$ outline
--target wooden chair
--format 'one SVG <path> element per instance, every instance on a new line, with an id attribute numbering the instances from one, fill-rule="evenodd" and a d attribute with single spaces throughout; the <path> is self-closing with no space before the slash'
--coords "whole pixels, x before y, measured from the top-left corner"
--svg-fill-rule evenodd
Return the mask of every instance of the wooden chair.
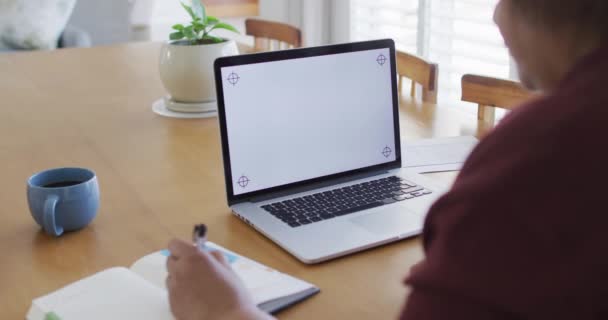
<path id="1" fill-rule="evenodd" d="M 255 50 L 268 51 L 273 50 L 272 42 L 276 41 L 277 47 L 278 50 L 292 48 L 299 48 L 302 44 L 302 37 L 301 32 L 299 29 L 287 24 L 263 20 L 257 19 L 247 19 L 245 23 L 246 27 L 246 34 L 255 37 Z"/>
<path id="2" fill-rule="evenodd" d="M 535 93 L 524 88 L 519 82 L 482 76 L 467 74 L 462 77 L 462 101 L 470 102 L 478 104 L 478 119 L 494 124 L 495 114 L 495 107 L 511 110 L 537 95 Z"/>
<path id="3" fill-rule="evenodd" d="M 412 82 L 410 95 L 415 98 L 416 92 L 416 84 L 420 84 L 422 87 L 422 101 L 426 102 L 435 103 L 437 102 L 438 85 L 438 65 L 433 63 L 428 62 L 421 58 L 398 50 L 396 54 L 397 64 L 397 72 L 399 77 L 398 86 L 399 94 L 402 94 L 403 82 L 403 77 L 410 78 Z"/>

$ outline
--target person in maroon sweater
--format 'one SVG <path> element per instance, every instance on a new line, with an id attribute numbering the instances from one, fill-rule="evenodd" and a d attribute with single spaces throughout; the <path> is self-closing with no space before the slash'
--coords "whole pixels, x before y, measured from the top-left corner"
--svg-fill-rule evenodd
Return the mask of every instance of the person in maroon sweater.
<path id="1" fill-rule="evenodd" d="M 424 227 L 423 240 L 426 256 L 425 260 L 413 268 L 406 282 L 413 288 L 401 318 L 421 320 L 450 319 L 608 319 L 608 204 L 606 196 L 608 180 L 608 150 L 605 146 L 608 134 L 608 0 L 501 0 L 496 8 L 495 19 L 518 66 L 521 80 L 527 87 L 540 90 L 544 95 L 510 113 L 478 146 L 469 157 L 451 190 L 431 207 Z"/>
<path id="2" fill-rule="evenodd" d="M 530 88 L 540 90 L 543 95 L 510 113 L 477 147 L 466 162 L 452 189 L 431 207 L 422 233 L 426 258 L 412 269 L 406 283 L 413 288 L 401 316 L 403 320 L 482 319 L 608 319 L 608 186 L 608 150 L 603 146 L 608 137 L 608 32 L 608 0 L 499 0 L 494 17 L 517 64 L 522 82 Z M 172 311 L 178 319 L 265 319 L 271 317 L 259 311 L 221 255 L 200 253 L 190 243 L 174 240 L 168 245 L 173 255 L 168 261 L 169 276 L 167 280 Z"/>

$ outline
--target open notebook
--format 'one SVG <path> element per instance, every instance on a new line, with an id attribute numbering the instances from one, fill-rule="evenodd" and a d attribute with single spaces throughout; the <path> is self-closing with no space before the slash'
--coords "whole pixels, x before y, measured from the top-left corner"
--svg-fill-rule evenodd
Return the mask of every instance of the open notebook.
<path id="1" fill-rule="evenodd" d="M 80 319 L 97 320 L 125 320 L 129 319 L 168 320 L 174 319 L 170 311 L 165 283 L 167 273 L 165 265 L 169 252 L 165 250 L 145 256 L 135 262 L 130 269 L 120 267 L 110 268 L 71 284 L 59 290 L 34 300 L 26 318 L 30 320 L 76 320 Z M 318 288 L 311 284 L 282 273 L 239 255 L 215 244 L 207 242 L 208 249 L 222 251 L 232 267 L 243 281 L 261 310 L 271 313 L 280 310 L 319 292 Z"/>

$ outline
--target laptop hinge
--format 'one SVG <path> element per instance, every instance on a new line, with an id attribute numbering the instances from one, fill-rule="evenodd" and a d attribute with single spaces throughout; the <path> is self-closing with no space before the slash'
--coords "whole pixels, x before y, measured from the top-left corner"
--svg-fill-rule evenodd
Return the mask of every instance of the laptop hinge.
<path id="1" fill-rule="evenodd" d="M 288 190 L 281 191 L 270 193 L 268 194 L 250 198 L 248 201 L 253 203 L 260 202 L 276 198 L 288 196 L 294 194 L 300 193 L 331 186 L 346 183 L 353 181 L 367 178 L 375 176 L 390 173 L 386 170 L 381 170 L 383 171 L 370 172 L 352 175 L 349 176 L 316 183 Z"/>

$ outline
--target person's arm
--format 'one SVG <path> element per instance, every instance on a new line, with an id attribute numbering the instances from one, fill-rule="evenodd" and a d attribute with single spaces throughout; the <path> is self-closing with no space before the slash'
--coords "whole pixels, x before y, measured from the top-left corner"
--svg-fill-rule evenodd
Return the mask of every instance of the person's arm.
<path id="1" fill-rule="evenodd" d="M 608 260 L 600 253 L 607 252 L 606 229 L 608 222 L 606 195 L 608 152 L 596 146 L 605 144 L 607 111 L 605 100 L 594 102 L 593 98 L 575 99 L 574 92 L 595 92 L 584 87 L 582 80 L 560 91 L 573 95 L 542 98 L 512 112 L 478 145 L 464 165 L 452 189 L 432 206 L 425 222 L 423 237 L 425 260 L 411 270 L 406 282 L 413 292 L 403 311 L 401 320 L 470 319 L 582 319 L 606 318 L 606 271 Z"/>
<path id="2" fill-rule="evenodd" d="M 548 280 L 547 263 L 539 256 L 539 252 L 548 253 L 552 260 L 557 254 L 552 243 L 538 240 L 551 238 L 551 229 L 547 227 L 547 215 L 543 212 L 552 212 L 545 204 L 554 198 L 549 187 L 544 190 L 549 197 L 536 192 L 545 178 L 535 175 L 537 163 L 508 160 L 501 164 L 470 166 L 464 170 L 452 190 L 436 202 L 430 210 L 424 227 L 423 240 L 426 256 L 424 261 L 414 267 L 406 281 L 412 291 L 401 316 L 402 320 L 425 320 L 458 319 L 476 320 L 489 319 L 518 319 L 512 315 L 528 308 L 527 304 L 534 300 L 534 296 L 547 290 L 542 282 Z"/>
<path id="3" fill-rule="evenodd" d="M 231 268 L 221 253 L 217 252 L 208 253 L 199 251 L 193 244 L 180 240 L 173 240 L 168 244 L 171 255 L 167 260 L 168 276 L 166 280 L 171 310 L 177 320 L 199 320 L 206 319 L 229 320 L 266 320 L 274 318 L 260 310 L 256 305 L 240 280 Z"/>
<path id="4" fill-rule="evenodd" d="M 461 319 L 472 320 L 485 320 L 489 319 L 496 320 L 506 320 L 511 319 L 507 315 L 501 314 L 485 306 L 481 302 L 469 301 L 460 297 L 441 294 L 432 290 L 428 291 L 421 289 L 416 289 L 409 295 L 406 306 L 401 316 L 402 319 L 429 320 Z"/>

